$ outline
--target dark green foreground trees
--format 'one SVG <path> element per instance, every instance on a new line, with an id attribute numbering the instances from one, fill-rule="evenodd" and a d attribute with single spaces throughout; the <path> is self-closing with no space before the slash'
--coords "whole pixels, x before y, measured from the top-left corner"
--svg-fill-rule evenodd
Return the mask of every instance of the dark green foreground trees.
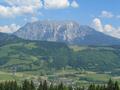
<path id="1" fill-rule="evenodd" d="M 108 83 L 109 84 L 103 85 L 98 85 L 92 84 L 88 86 L 90 87 L 83 87 L 75 86 L 77 87 L 73 86 L 66 86 L 62 83 L 54 85 L 49 83 L 46 82 L 48 81 L 40 82 L 40 84 L 38 85 L 34 84 L 34 82 L 32 81 L 26 81 L 28 80 L 23 81 L 22 85 L 18 85 L 16 81 L 11 81 L 1 82 L 0 85 L 0 90 L 120 90 L 119 87 L 119 86 L 118 82 L 114 82 L 110 79 Z"/>
<path id="2" fill-rule="evenodd" d="M 92 84 L 88 87 L 88 90 L 120 90 L 119 87 L 119 85 L 117 81 L 115 83 L 110 79 L 107 85 L 100 85 L 102 86 L 98 85 Z"/>

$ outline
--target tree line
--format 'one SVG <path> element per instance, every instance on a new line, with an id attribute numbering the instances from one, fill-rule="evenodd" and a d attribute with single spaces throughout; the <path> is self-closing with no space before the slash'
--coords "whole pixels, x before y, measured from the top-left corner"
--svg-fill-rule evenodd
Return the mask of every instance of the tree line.
<path id="1" fill-rule="evenodd" d="M 24 80 L 22 84 L 23 85 L 17 85 L 19 84 L 15 81 L 9 81 L 1 82 L 0 85 L 0 90 L 120 90 L 119 85 L 117 81 L 115 82 L 114 82 L 110 79 L 108 83 L 105 85 L 99 85 L 91 84 L 87 87 L 75 86 L 77 87 L 73 86 L 75 87 L 71 86 L 67 86 L 62 83 L 58 84 L 55 85 L 51 83 L 49 86 L 46 80 L 42 82 L 42 80 L 38 86 L 35 85 L 33 81 Z"/>

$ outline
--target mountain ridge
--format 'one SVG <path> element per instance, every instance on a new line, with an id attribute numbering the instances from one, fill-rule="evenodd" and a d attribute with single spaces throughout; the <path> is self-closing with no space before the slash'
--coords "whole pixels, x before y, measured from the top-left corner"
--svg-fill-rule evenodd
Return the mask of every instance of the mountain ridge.
<path id="1" fill-rule="evenodd" d="M 63 42 L 69 44 L 87 45 L 98 45 L 107 44 L 105 45 L 111 44 L 116 45 L 120 44 L 120 39 L 119 39 L 109 36 L 94 29 L 89 26 L 85 25 L 79 25 L 77 22 L 73 21 L 62 21 L 64 22 L 60 21 L 38 21 L 36 22 L 28 23 L 24 26 L 22 27 L 16 32 L 13 34 L 21 38 L 29 40 L 35 40 L 46 41 Z"/>

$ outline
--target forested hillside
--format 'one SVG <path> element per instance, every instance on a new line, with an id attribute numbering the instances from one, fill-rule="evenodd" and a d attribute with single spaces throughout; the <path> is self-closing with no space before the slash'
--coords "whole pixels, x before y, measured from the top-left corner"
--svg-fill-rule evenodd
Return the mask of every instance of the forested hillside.
<path id="1" fill-rule="evenodd" d="M 120 47 L 118 46 L 103 46 L 105 45 L 97 46 L 69 46 L 63 43 L 50 42 L 42 41 L 38 41 L 24 40 L 16 37 L 12 35 L 1 34 L 0 45 L 0 69 L 11 70 L 11 68 L 16 68 L 17 71 L 26 71 L 39 70 L 41 69 L 46 70 L 55 69 L 55 70 L 63 68 L 71 68 L 78 69 L 76 68 L 87 70 L 99 72 L 103 72 L 107 71 L 111 72 L 111 71 L 119 73 L 120 62 L 119 57 L 120 59 Z"/>

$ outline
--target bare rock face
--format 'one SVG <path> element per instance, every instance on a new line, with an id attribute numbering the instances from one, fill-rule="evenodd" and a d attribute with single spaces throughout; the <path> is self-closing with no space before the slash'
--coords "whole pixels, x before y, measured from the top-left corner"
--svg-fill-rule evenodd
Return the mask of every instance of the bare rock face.
<path id="1" fill-rule="evenodd" d="M 120 44 L 120 40 L 104 34 L 104 33 L 99 32 L 92 28 L 88 26 L 81 26 L 77 23 L 73 21 L 36 21 L 38 22 L 28 23 L 24 26 L 22 27 L 16 32 L 13 34 L 21 38 L 29 40 L 33 40 L 48 41 L 60 42 L 64 42 L 68 44 L 75 44 L 88 45 L 105 44 Z"/>

